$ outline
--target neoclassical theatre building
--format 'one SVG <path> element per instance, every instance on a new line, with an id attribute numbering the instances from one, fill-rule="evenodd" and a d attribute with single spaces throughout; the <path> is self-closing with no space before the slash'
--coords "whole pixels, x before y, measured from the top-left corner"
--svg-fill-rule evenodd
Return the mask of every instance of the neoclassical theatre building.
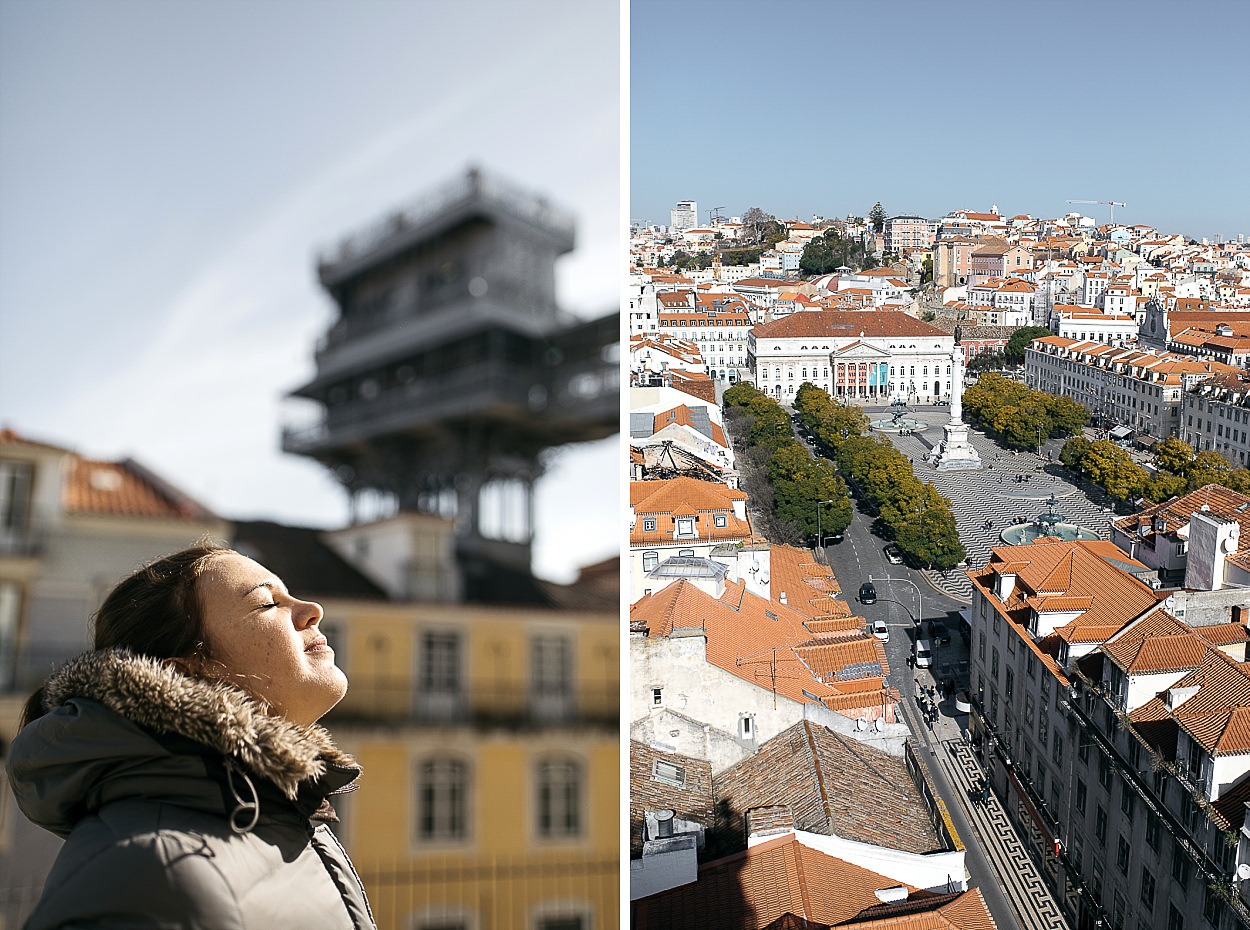
<path id="1" fill-rule="evenodd" d="M 837 398 L 861 404 L 884 404 L 897 400 L 921 404 L 949 401 L 951 394 L 951 356 L 955 337 L 900 311 L 851 312 L 831 311 L 803 311 L 754 327 L 748 338 L 748 363 L 758 389 L 784 403 L 791 402 L 801 383 L 809 381 Z"/>

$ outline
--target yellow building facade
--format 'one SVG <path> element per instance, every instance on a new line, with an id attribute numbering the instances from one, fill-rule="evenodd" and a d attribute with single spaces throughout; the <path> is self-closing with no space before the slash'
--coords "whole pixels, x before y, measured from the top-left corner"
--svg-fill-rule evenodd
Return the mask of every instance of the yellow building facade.
<path id="1" fill-rule="evenodd" d="M 323 721 L 365 769 L 360 791 L 339 798 L 340 835 L 360 873 L 381 930 L 603 930 L 619 926 L 620 776 L 619 689 L 619 627 L 616 611 L 494 607 L 462 604 L 403 604 L 329 600 L 323 626 L 351 683 L 347 698 Z"/>

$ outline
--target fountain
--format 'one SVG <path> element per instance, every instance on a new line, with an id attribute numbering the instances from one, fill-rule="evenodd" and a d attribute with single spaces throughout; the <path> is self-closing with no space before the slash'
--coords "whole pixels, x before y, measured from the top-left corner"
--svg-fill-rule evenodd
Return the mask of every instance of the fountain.
<path id="1" fill-rule="evenodd" d="M 1065 521 L 1063 516 L 1055 510 L 1056 498 L 1053 492 L 1048 501 L 1048 509 L 1029 522 L 1008 527 L 1000 535 L 1000 540 L 1009 545 L 1020 545 L 1030 543 L 1040 538 L 1047 537 L 1063 541 L 1096 540 L 1100 538 L 1098 534 L 1072 523 Z"/>
<path id="2" fill-rule="evenodd" d="M 928 425 L 914 418 L 906 417 L 911 412 L 903 399 L 895 399 L 890 406 L 891 416 L 889 420 L 883 419 L 871 421 L 869 425 L 872 430 L 880 432 L 891 432 L 903 434 L 913 432 L 921 432 L 928 429 Z"/>

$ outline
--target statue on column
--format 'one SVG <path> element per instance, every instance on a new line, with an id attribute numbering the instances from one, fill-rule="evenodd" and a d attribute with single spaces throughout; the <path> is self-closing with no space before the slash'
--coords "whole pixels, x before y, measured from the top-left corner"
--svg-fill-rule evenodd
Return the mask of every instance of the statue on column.
<path id="1" fill-rule="evenodd" d="M 961 342 L 962 329 L 957 326 L 951 356 L 951 382 L 950 421 L 943 426 L 944 438 L 931 455 L 930 462 L 938 470 L 979 470 L 982 466 L 979 455 L 968 441 L 968 429 L 962 422 L 962 391 L 964 375 L 964 357 Z"/>

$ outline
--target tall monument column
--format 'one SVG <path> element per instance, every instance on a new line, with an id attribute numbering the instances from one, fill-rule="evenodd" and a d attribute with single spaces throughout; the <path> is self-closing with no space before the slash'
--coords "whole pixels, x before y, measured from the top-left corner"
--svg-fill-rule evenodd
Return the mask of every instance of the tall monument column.
<path id="1" fill-rule="evenodd" d="M 952 363 L 951 398 L 950 405 L 951 417 L 949 422 L 943 426 L 944 439 L 930 456 L 930 462 L 938 471 L 967 470 L 979 470 L 982 466 L 979 455 L 968 441 L 968 428 L 962 421 L 962 392 L 964 376 L 963 350 L 960 341 L 960 332 L 957 326 L 951 358 Z"/>

